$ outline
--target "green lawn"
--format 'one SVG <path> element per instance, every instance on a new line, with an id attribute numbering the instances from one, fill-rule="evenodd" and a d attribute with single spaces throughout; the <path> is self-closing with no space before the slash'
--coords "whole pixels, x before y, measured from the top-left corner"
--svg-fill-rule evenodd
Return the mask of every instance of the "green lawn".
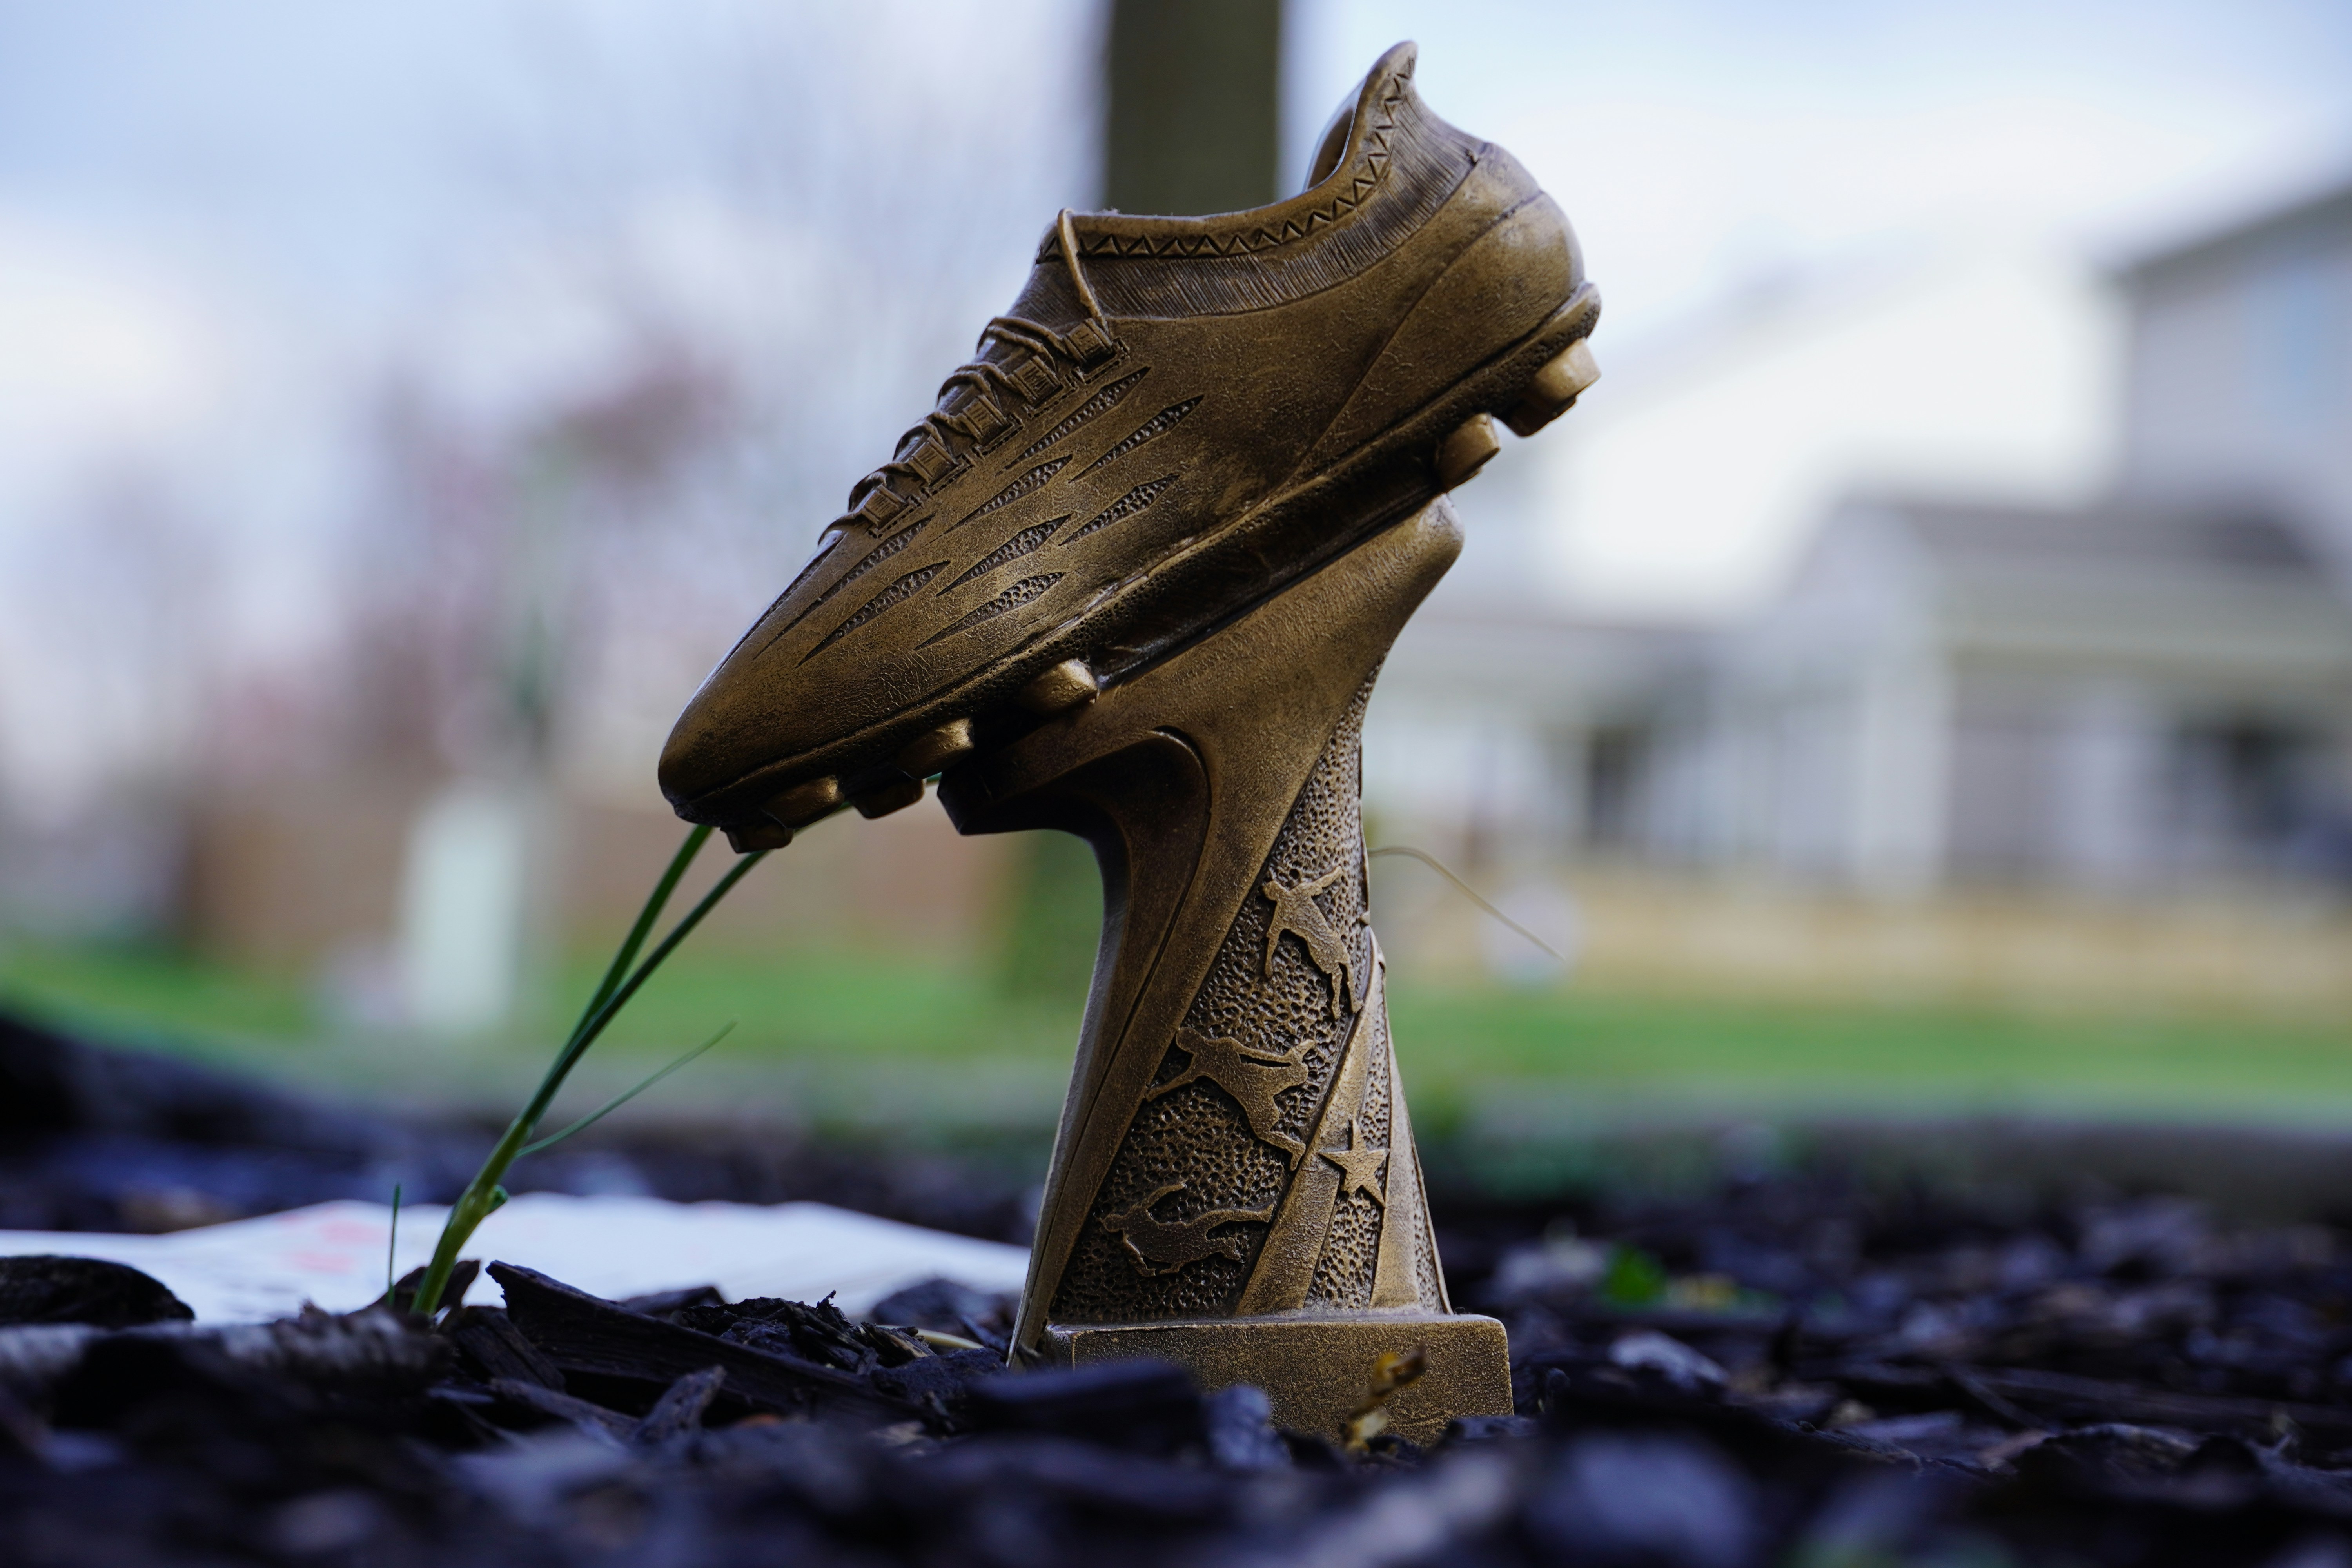
<path id="1" fill-rule="evenodd" d="M 1396 978 L 1391 998 L 1401 1058 L 1425 1131 L 1472 1115 L 1483 1121 L 1580 1107 L 1600 1115 L 1638 1105 L 1664 1114 L 1799 1115 L 1814 1110 L 1969 1113 L 2014 1110 L 2173 1117 L 2352 1118 L 2352 1023 L 2007 1014 L 1920 1007 L 1795 1005 L 1549 990 L 1441 988 Z M 734 1019 L 736 1029 L 719 1049 L 655 1091 L 655 1104 L 787 1103 L 824 1118 L 1049 1121 L 1057 1106 L 1078 1018 L 1076 995 L 1011 997 L 987 973 L 858 953 L 745 955 L 688 950 L 643 992 L 583 1079 L 582 1096 L 629 1080 Z M 231 971 L 160 951 L 17 944 L 0 950 L 0 1004 L 106 1037 L 265 1065 L 310 1078 L 501 1098 L 532 1075 L 596 968 L 585 958 L 548 988 L 535 1021 L 493 1045 L 435 1047 L 336 1026 L 303 984 Z"/>
<path id="2" fill-rule="evenodd" d="M 21 939 L 0 941 L 0 1008 L 125 1044 L 163 1046 L 206 1056 L 281 1051 L 312 1037 L 319 1027 L 315 1000 L 305 986 L 205 962 L 160 946 L 142 944 L 70 944 Z"/>
<path id="3" fill-rule="evenodd" d="M 1861 1004 L 1841 1006 L 1664 998 L 1565 990 L 1538 994 L 1396 987 L 1392 1024 L 1416 1089 L 1492 1095 L 1515 1083 L 1564 1083 L 1609 1099 L 1662 1099 L 1716 1105 L 1853 1107 L 1964 1111 L 2034 1109 L 2204 1114 L 2352 1115 L 2352 1022 L 2035 1013 Z"/>

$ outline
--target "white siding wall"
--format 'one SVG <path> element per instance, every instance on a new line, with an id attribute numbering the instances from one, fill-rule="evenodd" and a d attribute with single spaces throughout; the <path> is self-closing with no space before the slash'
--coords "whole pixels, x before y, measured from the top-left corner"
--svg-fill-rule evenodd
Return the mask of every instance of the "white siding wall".
<path id="1" fill-rule="evenodd" d="M 2218 494 L 2272 498 L 2304 510 L 2328 530 L 2339 562 L 2352 573 L 2352 204 L 2328 220 L 2160 269 L 2143 279 L 2135 297 L 2126 426 L 2126 485 L 2143 491 L 2192 496 Z"/>

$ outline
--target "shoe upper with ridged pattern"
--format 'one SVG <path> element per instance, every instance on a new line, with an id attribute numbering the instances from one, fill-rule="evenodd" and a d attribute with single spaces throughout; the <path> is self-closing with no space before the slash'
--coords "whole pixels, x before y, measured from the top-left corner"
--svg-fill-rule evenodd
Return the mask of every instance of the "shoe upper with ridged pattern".
<path id="1" fill-rule="evenodd" d="M 1423 455 L 1381 448 L 1481 366 L 1544 330 L 1589 290 L 1568 223 L 1516 160 L 1437 120 L 1412 89 L 1413 46 L 1383 56 L 1323 151 L 1328 170 L 1299 195 L 1261 209 L 1201 218 L 1066 213 L 1045 237 L 1027 286 L 885 465 L 860 482 L 809 563 L 703 684 L 677 724 L 661 762 L 661 785 L 683 816 L 723 823 L 753 817 L 761 801 L 816 774 L 868 771 L 928 725 L 987 710 L 1049 665 L 1076 656 L 1112 679 L 1310 565 L 1371 501 L 1334 483 L 1348 474 L 1384 496 L 1401 481 L 1363 477 Z"/>

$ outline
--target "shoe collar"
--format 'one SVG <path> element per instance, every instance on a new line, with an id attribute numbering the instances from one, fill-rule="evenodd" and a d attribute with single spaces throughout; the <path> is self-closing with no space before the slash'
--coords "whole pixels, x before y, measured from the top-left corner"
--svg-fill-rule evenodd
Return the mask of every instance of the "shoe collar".
<path id="1" fill-rule="evenodd" d="M 1392 144 L 1407 118 L 1421 110 L 1412 79 L 1417 58 L 1417 45 L 1406 40 L 1387 50 L 1364 79 L 1345 121 L 1336 113 L 1316 163 L 1324 175 L 1295 197 L 1265 206 L 1234 213 L 1195 217 L 1139 216 L 1110 212 L 1065 215 L 1069 233 L 1048 233 L 1039 250 L 1040 262 L 1055 256 L 1067 242 L 1084 258 L 1238 255 L 1267 251 L 1309 237 L 1349 216 L 1380 188 L 1391 165 Z"/>

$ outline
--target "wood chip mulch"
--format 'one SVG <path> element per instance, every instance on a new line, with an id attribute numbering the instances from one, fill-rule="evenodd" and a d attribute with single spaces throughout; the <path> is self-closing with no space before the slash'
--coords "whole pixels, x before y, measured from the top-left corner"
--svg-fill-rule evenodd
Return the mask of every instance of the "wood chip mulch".
<path id="1" fill-rule="evenodd" d="M 520 1267 L 488 1265 L 506 1305 L 456 1309 L 429 1329 L 386 1308 L 230 1329 L 182 1321 L 141 1275 L 45 1258 L 0 1265 L 0 1299 L 19 1321 L 0 1329 L 0 1563 L 36 1564 L 1572 1564 L 1715 1568 L 2151 1564 L 2352 1568 L 2352 1249 L 2330 1226 L 2230 1227 L 2175 1198 L 2114 1198 L 2002 1210 L 1795 1176 L 1731 1184 L 1673 1204 L 1455 1212 L 1464 1304 L 1499 1312 L 1512 1326 L 1519 1414 L 1466 1423 L 1428 1453 L 1386 1437 L 1354 1454 L 1271 1426 L 1254 1390 L 1199 1395 L 1179 1372 L 1151 1363 L 1013 1377 L 999 1370 L 1007 1303 L 938 1281 L 885 1301 L 862 1323 L 823 1303 L 720 1300 L 709 1290 L 604 1302 Z"/>

